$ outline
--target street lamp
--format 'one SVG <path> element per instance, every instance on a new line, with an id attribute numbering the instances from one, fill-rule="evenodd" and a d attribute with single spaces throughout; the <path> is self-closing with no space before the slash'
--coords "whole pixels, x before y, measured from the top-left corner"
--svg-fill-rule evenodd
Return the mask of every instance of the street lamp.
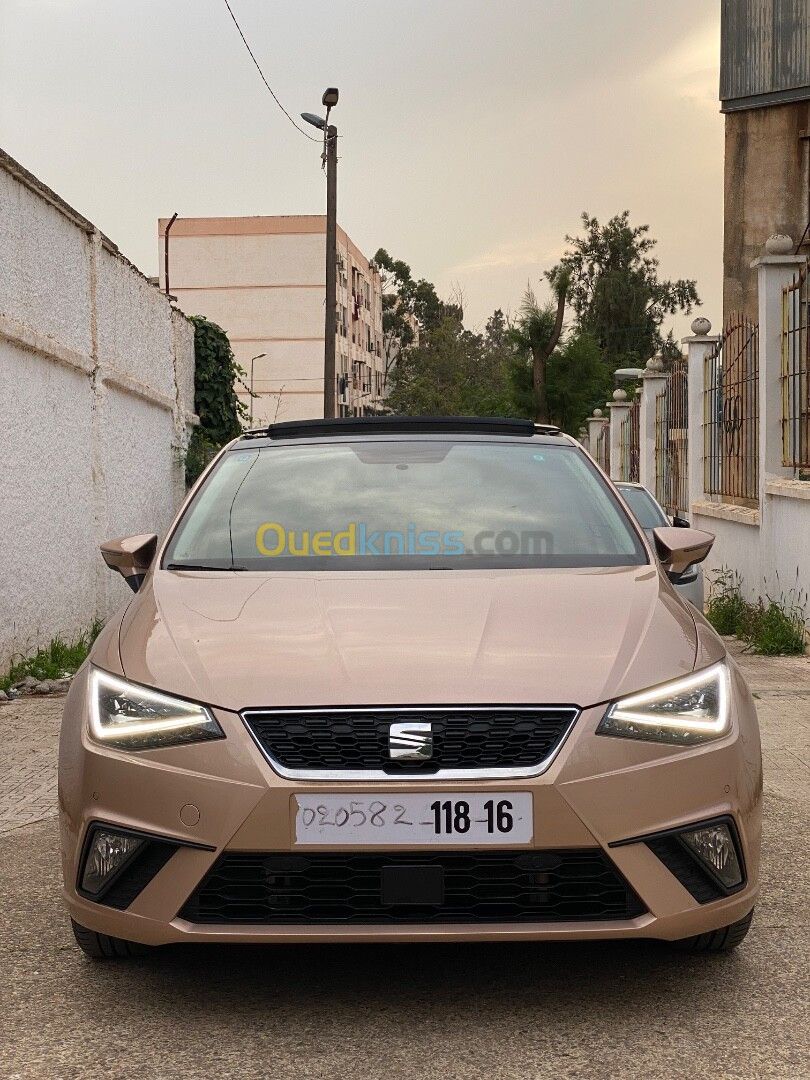
<path id="1" fill-rule="evenodd" d="M 337 195 L 337 128 L 329 123 L 330 110 L 338 103 L 339 93 L 338 88 L 330 87 L 323 94 L 322 103 L 326 108 L 325 118 L 309 113 L 301 113 L 302 120 L 324 132 L 324 148 L 322 158 L 326 169 L 327 183 L 326 228 L 326 289 L 324 375 L 324 418 L 335 417 L 335 364 L 337 321 L 336 311 L 337 297 L 336 205 Z"/>
<path id="2" fill-rule="evenodd" d="M 266 356 L 266 353 L 263 352 L 251 358 L 250 363 L 250 391 L 251 399 L 249 421 L 252 428 L 253 420 L 253 406 L 254 396 L 253 392 L 254 380 L 254 365 L 255 361 Z"/>
<path id="3" fill-rule="evenodd" d="M 617 386 L 622 382 L 633 381 L 638 379 L 644 374 L 644 370 L 640 368 L 630 367 L 618 368 L 614 373 L 614 379 Z"/>

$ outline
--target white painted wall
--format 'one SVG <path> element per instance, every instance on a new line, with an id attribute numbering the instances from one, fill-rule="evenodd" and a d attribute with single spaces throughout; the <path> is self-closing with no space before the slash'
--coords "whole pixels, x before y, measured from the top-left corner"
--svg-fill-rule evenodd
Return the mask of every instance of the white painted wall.
<path id="1" fill-rule="evenodd" d="M 767 570 L 767 557 L 763 554 L 760 527 L 756 525 L 702 515 L 696 511 L 700 503 L 693 503 L 690 521 L 694 528 L 713 533 L 716 538 L 711 552 L 704 565 L 704 571 L 709 581 L 723 568 L 729 568 L 739 573 L 743 594 L 752 601 L 765 594 L 764 583 Z"/>
<path id="2" fill-rule="evenodd" d="M 704 413 L 703 386 L 705 357 L 719 339 L 708 334 L 712 326 L 702 317 L 693 322 L 694 335 L 684 340 L 688 348 L 689 382 L 689 454 L 688 477 L 690 521 L 694 527 L 714 534 L 716 539 L 704 566 L 709 581 L 720 571 L 728 568 L 738 574 L 743 594 L 749 599 L 791 597 L 795 602 L 801 594 L 809 615 L 810 609 L 810 481 L 795 479 L 792 470 L 782 465 L 781 428 L 782 388 L 781 382 L 782 290 L 805 260 L 794 256 L 768 256 L 755 260 L 759 292 L 759 480 L 758 505 L 740 506 L 704 492 Z M 666 381 L 653 364 L 642 379 L 639 452 L 641 482 L 654 493 L 656 485 L 655 400 Z M 595 416 L 588 420 L 590 452 L 595 454 L 597 435 L 606 419 Z M 611 407 L 611 442 L 617 445 L 621 411 Z"/>
<path id="3" fill-rule="evenodd" d="M 193 421 L 194 370 L 193 325 L 90 224 L 11 159 L 0 153 L 0 669 L 15 655 L 30 653 L 57 635 L 73 639 L 97 617 L 105 618 L 131 594 L 122 580 L 105 568 L 97 544 L 113 536 L 165 530 L 184 492 L 182 457 Z"/>
<path id="4" fill-rule="evenodd" d="M 791 468 L 782 465 L 781 428 L 782 392 L 781 378 L 782 314 L 782 291 L 805 260 L 801 257 L 769 254 L 754 261 L 751 268 L 757 272 L 759 305 L 759 478 L 758 505 L 745 507 L 723 502 L 721 497 L 703 492 L 703 358 L 716 338 L 698 335 L 685 339 L 689 352 L 689 446 L 690 502 L 693 526 L 715 534 L 715 543 L 705 566 L 709 576 L 724 566 L 738 572 L 743 592 L 751 600 L 803 594 L 805 606 L 810 592 L 810 481 L 795 479 Z"/>
<path id="5" fill-rule="evenodd" d="M 810 581 L 810 482 L 796 482 L 792 489 L 788 483 L 780 494 L 766 494 L 764 504 L 757 516 L 758 524 L 743 523 L 716 517 L 716 507 L 711 515 L 693 513 L 693 526 L 716 534 L 716 539 L 712 551 L 705 565 L 710 575 L 722 567 L 731 567 L 739 573 L 744 594 L 751 600 L 768 597 L 777 599 L 782 595 L 804 593 L 806 604 Z M 693 511 L 706 503 L 693 503 Z"/>

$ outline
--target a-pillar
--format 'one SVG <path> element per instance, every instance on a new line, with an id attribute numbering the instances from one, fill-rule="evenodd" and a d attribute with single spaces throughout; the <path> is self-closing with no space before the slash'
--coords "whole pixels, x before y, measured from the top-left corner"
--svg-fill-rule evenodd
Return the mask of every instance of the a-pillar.
<path id="1" fill-rule="evenodd" d="M 622 476 L 622 456 L 621 449 L 622 425 L 629 415 L 630 405 L 626 391 L 620 388 L 613 392 L 613 402 L 607 405 L 610 415 L 610 480 L 620 480 L 628 478 Z"/>
<path id="2" fill-rule="evenodd" d="M 639 482 L 652 493 L 656 494 L 656 420 L 658 395 L 665 390 L 667 378 L 663 371 L 663 363 L 660 357 L 656 356 L 648 360 L 641 378 L 642 384 L 641 388 L 639 412 Z"/>
<path id="3" fill-rule="evenodd" d="M 690 324 L 694 335 L 681 340 L 687 347 L 688 409 L 688 501 L 691 517 L 693 503 L 704 500 L 704 394 L 705 358 L 718 342 L 719 338 L 710 334 L 711 322 L 703 317 L 698 317 Z"/>

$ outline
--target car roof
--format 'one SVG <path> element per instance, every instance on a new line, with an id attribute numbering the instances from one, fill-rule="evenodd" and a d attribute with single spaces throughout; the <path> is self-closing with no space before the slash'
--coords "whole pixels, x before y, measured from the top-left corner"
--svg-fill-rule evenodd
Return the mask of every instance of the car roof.
<path id="1" fill-rule="evenodd" d="M 229 449 L 243 449 L 248 445 L 253 448 L 289 441 L 316 440 L 330 440 L 336 437 L 365 437 L 401 439 L 416 435 L 422 436 L 445 437 L 449 435 L 461 437 L 489 437 L 521 441 L 527 438 L 537 439 L 545 443 L 564 443 L 570 445 L 574 442 L 554 425 L 539 425 L 529 420 L 497 417 L 358 417 L 294 421 L 275 424 L 246 432 L 231 445 Z"/>

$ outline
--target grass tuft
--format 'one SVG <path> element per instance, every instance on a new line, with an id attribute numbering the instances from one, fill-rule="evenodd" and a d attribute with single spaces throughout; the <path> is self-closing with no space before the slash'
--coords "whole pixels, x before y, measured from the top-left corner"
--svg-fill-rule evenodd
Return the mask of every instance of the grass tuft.
<path id="1" fill-rule="evenodd" d="M 722 568 L 711 581 L 709 600 L 707 604 L 706 617 L 719 634 L 726 635 L 739 635 L 744 625 L 747 614 L 748 604 L 741 592 L 741 580 L 739 574 L 727 568 Z"/>
<path id="2" fill-rule="evenodd" d="M 58 679 L 66 673 L 75 673 L 87 657 L 93 643 L 103 627 L 104 623 L 96 619 L 89 629 L 70 645 L 58 637 L 54 638 L 46 648 L 38 650 L 32 657 L 23 657 L 13 662 L 6 676 L 0 678 L 0 689 L 6 691 L 28 675 L 40 681 Z"/>
<path id="3" fill-rule="evenodd" d="M 740 575 L 723 567 L 712 580 L 706 614 L 709 621 L 720 634 L 735 635 L 742 640 L 750 651 L 763 655 L 801 655 L 805 653 L 807 608 L 807 597 L 803 592 L 794 590 L 780 594 L 779 598 L 761 597 L 753 604 L 742 596 Z"/>
<path id="4" fill-rule="evenodd" d="M 766 604 L 761 598 L 756 605 L 750 606 L 744 628 L 744 633 L 740 635 L 754 652 L 764 655 L 802 655 L 805 650 L 805 623 L 804 608 L 795 604 L 791 598 L 782 596 L 779 600 L 768 599 Z"/>

